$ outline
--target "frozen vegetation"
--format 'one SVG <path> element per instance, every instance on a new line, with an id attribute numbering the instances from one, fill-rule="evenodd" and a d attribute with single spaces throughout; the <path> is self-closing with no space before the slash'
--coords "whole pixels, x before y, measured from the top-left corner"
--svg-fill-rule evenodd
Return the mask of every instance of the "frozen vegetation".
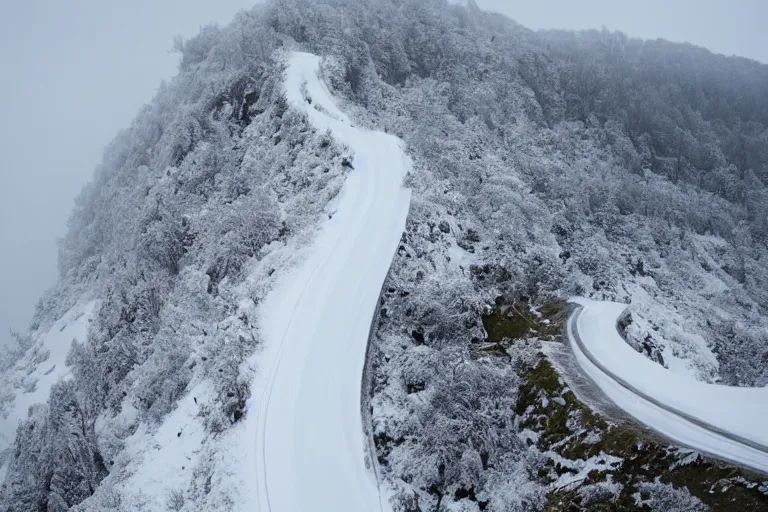
<path id="1" fill-rule="evenodd" d="M 351 475 L 373 486 L 375 469 L 396 511 L 567 510 L 571 505 L 645 510 L 766 509 L 761 478 L 685 451 L 592 412 L 559 377 L 550 355 L 564 348 L 562 330 L 567 313 L 561 300 L 574 295 L 629 304 L 621 329 L 642 366 L 706 385 L 761 387 L 768 383 L 768 65 L 720 56 L 690 45 L 636 40 L 615 32 L 534 32 L 467 2 L 432 0 L 271 0 L 237 16 L 228 27 L 206 26 L 195 39 L 176 42 L 180 71 L 105 150 L 103 161 L 80 195 L 60 247 L 60 281 L 40 301 L 32 324 L 2 361 L 0 511 L 250 510 L 264 497 L 259 479 L 275 460 L 290 474 L 305 473 L 274 492 L 294 495 L 302 506 Z M 297 318 L 290 319 L 276 306 L 304 272 L 318 267 L 318 280 L 306 279 L 318 303 L 297 302 Z M 304 454 L 330 451 L 340 423 L 346 427 L 344 461 L 317 461 L 303 467 Z M 294 51 L 319 55 L 320 76 L 304 72 L 296 92 Z M 405 186 L 412 194 L 406 222 L 401 183 L 381 178 L 407 170 Z M 317 250 L 338 235 L 343 252 Z M 349 310 L 346 292 L 357 286 L 362 294 Z M 289 333 L 281 356 L 275 359 L 281 333 Z M 276 359 L 290 371 L 272 373 Z M 264 382 L 274 382 L 274 394 L 264 394 Z"/>

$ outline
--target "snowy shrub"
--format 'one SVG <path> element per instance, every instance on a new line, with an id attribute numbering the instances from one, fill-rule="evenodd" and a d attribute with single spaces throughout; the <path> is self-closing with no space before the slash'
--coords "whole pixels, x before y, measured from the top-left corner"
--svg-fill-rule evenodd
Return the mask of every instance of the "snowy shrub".
<path id="1" fill-rule="evenodd" d="M 169 510 L 178 512 L 183 508 L 185 501 L 184 493 L 178 490 L 174 490 L 169 492 L 166 501 L 166 505 Z"/>
<path id="2" fill-rule="evenodd" d="M 182 341 L 177 339 L 169 343 L 163 348 L 157 349 L 142 366 L 142 371 L 132 384 L 135 389 L 136 408 L 149 414 L 153 421 L 158 422 L 174 408 L 176 402 L 184 393 L 192 375 L 187 361 L 189 348 Z"/>
<path id="3" fill-rule="evenodd" d="M 53 385 L 48 405 L 38 407 L 27 421 L 21 424 L 18 429 L 14 456 L 10 463 L 8 480 L 2 490 L 2 501 L 8 511 L 35 510 L 66 511 L 93 494 L 100 482 L 108 473 L 96 442 L 93 421 L 82 407 L 76 395 L 74 385 L 70 380 Z"/>

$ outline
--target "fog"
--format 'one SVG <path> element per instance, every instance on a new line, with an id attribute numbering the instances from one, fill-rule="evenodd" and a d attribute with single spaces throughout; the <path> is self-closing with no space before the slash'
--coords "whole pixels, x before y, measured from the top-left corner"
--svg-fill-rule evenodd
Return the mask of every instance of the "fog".
<path id="1" fill-rule="evenodd" d="M 63 236 L 74 197 L 90 177 L 104 147 L 120 128 L 126 127 L 141 105 L 150 100 L 160 82 L 174 74 L 177 57 L 169 52 L 174 35 L 193 36 L 201 25 L 214 21 L 224 25 L 239 9 L 249 7 L 254 0 L 181 0 L 114 2 L 91 0 L 31 0 L 0 3 L 0 61 L 3 71 L 0 87 L 0 340 L 5 339 L 7 328 L 23 329 L 28 323 L 38 297 L 56 281 L 56 238 Z M 729 3 L 712 0 L 653 0 L 618 2 L 611 0 L 542 0 L 535 2 L 496 0 L 477 0 L 481 8 L 499 11 L 532 28 L 606 28 L 620 30 L 632 36 L 692 42 L 720 53 L 741 55 L 768 63 L 768 36 L 760 24 L 768 19 L 768 3 L 758 0 L 739 0 Z"/>
<path id="2" fill-rule="evenodd" d="M 20 330 L 28 324 L 38 297 L 56 281 L 57 238 L 63 236 L 74 197 L 90 178 L 104 147 L 120 129 L 126 127 L 142 105 L 151 99 L 162 79 L 167 79 L 175 73 L 177 56 L 169 52 L 175 33 L 189 38 L 210 21 L 226 24 L 237 11 L 253 4 L 252 0 L 219 0 L 215 2 L 196 0 L 137 0 L 130 2 L 105 2 L 98 0 L 32 0 L 0 2 L 0 60 L 3 72 L 0 82 L 0 250 L 0 339 L 6 339 L 8 327 Z"/>
<path id="3" fill-rule="evenodd" d="M 619 30 L 633 37 L 648 39 L 661 38 L 676 42 L 689 42 L 726 55 L 737 55 L 768 63 L 768 32 L 765 28 L 768 17 L 768 3 L 763 0 L 648 0 L 538 0 L 534 2 L 519 0 L 476 0 L 483 9 L 500 12 L 531 29 L 565 28 L 577 30 L 606 27 L 611 30 Z"/>

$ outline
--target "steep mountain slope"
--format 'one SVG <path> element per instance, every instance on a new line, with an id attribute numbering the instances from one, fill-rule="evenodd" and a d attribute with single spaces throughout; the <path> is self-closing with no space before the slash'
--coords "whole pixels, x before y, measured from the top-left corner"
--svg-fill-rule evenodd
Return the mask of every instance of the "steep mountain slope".
<path id="1" fill-rule="evenodd" d="M 766 385 L 768 249 L 767 66 L 741 59 L 726 58 L 686 45 L 632 40 L 616 33 L 534 33 L 501 16 L 438 0 L 274 0 L 239 15 L 227 28 L 209 27 L 182 45 L 179 73 L 108 148 L 102 164 L 79 198 L 60 250 L 61 281 L 39 303 L 29 340 L 40 340 L 73 308 L 95 303 L 86 339 L 73 342 L 52 395 L 17 427 L 15 416 L 6 418 L 2 431 L 17 429 L 14 444 L 5 452 L 0 510 L 239 510 L 257 501 L 253 458 L 282 462 L 292 475 L 302 454 L 280 456 L 286 445 L 310 440 L 296 425 L 323 421 L 337 398 L 357 402 L 358 386 L 342 397 L 311 398 L 324 383 L 311 371 L 304 389 L 286 373 L 269 402 L 255 387 L 269 377 L 275 339 L 287 329 L 299 336 L 284 352 L 297 372 L 304 357 L 344 366 L 327 369 L 330 382 L 350 384 L 349 372 L 362 370 L 361 352 L 316 351 L 312 327 L 334 304 L 317 304 L 295 322 L 268 314 L 280 285 L 304 270 L 311 247 L 343 222 L 344 187 L 361 187 L 359 170 L 378 169 L 400 138 L 413 165 L 405 182 L 413 194 L 408 218 L 374 315 L 365 373 L 362 417 L 372 435 L 380 475 L 392 492 L 393 510 L 562 510 L 571 505 L 664 510 L 767 506 L 758 478 L 651 439 L 643 431 L 595 415 L 555 374 L 566 310 L 559 299 L 575 295 L 629 303 L 630 319 L 623 328 L 630 344 L 654 363 L 705 382 L 747 386 Z M 325 101 L 302 103 L 283 94 L 289 54 L 295 50 L 319 55 L 322 76 L 342 116 Z M 333 114 L 359 133 L 386 132 L 372 158 L 336 129 Z M 380 288 L 351 266 L 328 286 Z M 335 479 L 319 460 L 296 494 Z M 25 364 L 36 375 L 48 367 L 31 349 L 4 381 L 9 383 Z M 379 263 L 392 255 L 371 245 L 365 253 Z M 352 219 L 378 232 L 377 215 Z M 252 453 L 259 416 L 266 436 Z M 369 321 L 350 317 L 340 333 Z M 4 403 L 24 398 L 3 388 Z M 63 445 L 71 463 L 61 465 Z"/>

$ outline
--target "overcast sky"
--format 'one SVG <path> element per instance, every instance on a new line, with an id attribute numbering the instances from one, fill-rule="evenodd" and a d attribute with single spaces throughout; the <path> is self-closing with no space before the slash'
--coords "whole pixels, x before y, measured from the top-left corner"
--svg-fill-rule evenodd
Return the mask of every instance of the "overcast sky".
<path id="1" fill-rule="evenodd" d="M 207 22 L 227 23 L 239 9 L 251 6 L 254 0 L 134 0 L 127 2 L 96 0 L 0 0 L 0 160 L 0 341 L 5 337 L 8 326 L 21 329 L 27 325 L 38 297 L 56 280 L 56 239 L 63 236 L 73 199 L 92 173 L 104 147 L 120 128 L 126 127 L 140 106 L 151 99 L 160 81 L 174 74 L 177 57 L 169 53 L 174 34 L 190 37 Z M 631 36 L 692 42 L 720 53 L 742 55 L 768 63 L 768 1 L 762 0 L 623 0 L 539 0 L 535 2 L 511 0 L 477 0 L 481 8 L 499 11 L 531 28 L 602 28 L 621 30 Z"/>

